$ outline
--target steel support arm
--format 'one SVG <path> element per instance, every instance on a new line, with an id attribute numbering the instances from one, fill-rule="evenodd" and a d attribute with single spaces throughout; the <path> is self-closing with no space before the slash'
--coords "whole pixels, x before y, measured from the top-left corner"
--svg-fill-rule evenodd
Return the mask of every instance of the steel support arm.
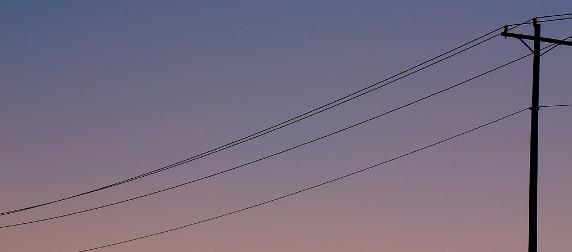
<path id="1" fill-rule="evenodd" d="M 533 40 L 538 40 L 542 42 L 554 43 L 555 44 L 572 46 L 572 42 L 568 41 L 554 39 L 541 37 L 537 37 L 528 35 L 518 34 L 505 32 L 501 32 L 501 36 L 510 37 L 521 39 Z"/>

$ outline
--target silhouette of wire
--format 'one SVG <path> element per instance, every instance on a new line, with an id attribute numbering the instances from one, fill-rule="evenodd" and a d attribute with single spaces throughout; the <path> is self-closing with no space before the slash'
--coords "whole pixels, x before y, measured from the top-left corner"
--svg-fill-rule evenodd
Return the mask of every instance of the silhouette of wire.
<path id="1" fill-rule="evenodd" d="M 539 19 L 548 18 L 557 17 L 568 16 L 572 16 L 572 13 L 564 13 L 566 14 L 551 15 L 543 16 L 535 17 Z"/>
<path id="2" fill-rule="evenodd" d="M 536 18 L 532 18 L 524 22 L 517 24 L 513 24 L 508 26 L 518 26 L 526 24 L 532 24 L 534 19 L 537 19 L 537 23 L 549 22 L 565 20 L 570 19 L 572 19 L 572 17 L 565 17 L 568 16 L 572 16 L 572 13 L 567 13 L 565 14 L 551 15 L 535 17 Z M 552 18 L 555 17 L 560 17 L 558 18 L 545 20 L 541 20 L 543 19 Z M 563 17 L 564 18 L 559 18 L 561 17 Z"/>
<path id="3" fill-rule="evenodd" d="M 533 20 L 536 19 L 537 19 L 537 23 L 542 23 L 549 22 L 560 21 L 565 20 L 572 19 L 572 17 L 564 17 L 567 16 L 572 16 L 572 13 L 568 13 L 566 14 L 552 15 L 546 16 L 542 16 L 530 19 L 522 23 L 518 24 L 514 24 L 514 25 L 533 24 Z M 546 20 L 542 20 L 542 19 L 551 18 L 553 17 L 560 17 L 558 18 L 550 19 Z"/>
<path id="4" fill-rule="evenodd" d="M 273 202 L 323 186 L 349 177 L 363 172 L 377 167 L 413 154 L 448 141 L 458 137 L 469 133 L 518 114 L 529 109 L 530 108 L 525 108 L 500 118 L 463 132 L 415 150 L 368 167 L 336 178 L 304 189 L 269 200 L 230 212 L 220 215 L 185 225 L 139 237 L 88 249 L 81 250 L 77 252 L 84 252 L 91 251 L 135 241 L 167 233 L 185 228 L 210 221 L 231 215 L 251 209 Z"/>
<path id="5" fill-rule="evenodd" d="M 466 48 L 465 47 L 487 37 L 504 28 L 501 27 L 439 55 L 408 69 L 376 83 L 331 102 L 314 109 L 290 119 L 247 136 L 218 147 L 178 162 L 120 181 L 98 188 L 81 193 L 51 201 L 26 207 L 0 213 L 0 216 L 12 214 L 45 206 L 86 195 L 107 189 L 149 176 L 196 160 L 235 146 L 267 134 L 333 108 L 369 93 L 427 68 L 459 54 L 475 47 L 500 35 L 498 34 L 493 36 Z"/>
<path id="6" fill-rule="evenodd" d="M 546 108 L 561 107 L 568 107 L 572 106 L 572 104 L 560 104 L 558 105 L 548 105 L 538 106 L 541 108 Z"/>
<path id="7" fill-rule="evenodd" d="M 120 201 L 92 208 L 57 216 L 14 224 L 4 226 L 0 226 L 0 229 L 13 227 L 57 219 L 74 215 L 88 212 L 116 205 L 153 195 L 174 189 L 197 182 L 241 168 L 245 166 L 253 164 L 298 148 L 323 139 L 328 137 L 356 127 L 402 109 L 430 98 L 481 77 L 495 71 L 521 60 L 531 55 L 532 54 L 528 54 L 519 58 L 499 66 L 480 74 L 466 80 L 458 83 L 406 104 L 383 113 L 341 129 L 303 143 L 275 153 L 222 171 L 215 173 L 193 180 L 153 192 L 135 197 Z"/>
<path id="8" fill-rule="evenodd" d="M 568 17 L 564 18 L 560 18 L 547 20 L 536 21 L 539 23 L 551 22 L 558 21 L 568 20 L 572 19 L 572 17 Z"/>

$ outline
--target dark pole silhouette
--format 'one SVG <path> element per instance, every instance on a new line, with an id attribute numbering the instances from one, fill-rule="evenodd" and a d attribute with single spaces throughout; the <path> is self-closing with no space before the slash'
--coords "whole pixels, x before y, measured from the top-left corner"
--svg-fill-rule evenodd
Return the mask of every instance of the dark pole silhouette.
<path id="1" fill-rule="evenodd" d="M 530 151 L 530 167 L 529 210 L 529 252 L 537 252 L 538 248 L 538 166 L 538 123 L 539 101 L 540 57 L 540 47 L 541 41 L 539 41 L 540 35 L 540 26 L 534 18 L 534 24 L 533 24 L 535 32 L 534 38 L 533 73 L 533 80 L 531 110 L 531 128 Z"/>
<path id="2" fill-rule="evenodd" d="M 505 25 L 505 31 L 500 35 L 507 37 L 512 37 L 517 38 L 523 42 L 533 53 L 533 76 L 532 99 L 532 104 L 530 108 L 531 112 L 531 128 L 530 151 L 530 177 L 529 200 L 529 237 L 528 252 L 538 252 L 538 165 L 538 114 L 540 106 L 539 103 L 539 92 L 540 72 L 541 42 L 546 42 L 558 44 L 562 44 L 572 46 L 572 42 L 565 41 L 547 38 L 543 38 L 540 36 L 541 26 L 538 24 L 537 19 L 533 19 L 534 32 L 534 36 L 525 35 L 510 33 L 507 32 L 507 28 Z M 533 50 L 525 43 L 523 39 L 532 40 L 534 41 Z"/>

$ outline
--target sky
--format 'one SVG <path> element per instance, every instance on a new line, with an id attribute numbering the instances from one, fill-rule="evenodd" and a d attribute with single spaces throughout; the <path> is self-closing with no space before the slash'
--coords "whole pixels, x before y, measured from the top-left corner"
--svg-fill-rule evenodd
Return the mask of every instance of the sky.
<path id="1" fill-rule="evenodd" d="M 4 212 L 55 200 L 101 187 L 195 156 L 289 119 L 371 85 L 505 25 L 520 23 L 538 16 L 572 13 L 570 1 L 408 1 L 0 1 L 0 212 Z M 168 233 L 98 250 L 113 252 L 138 251 L 332 251 L 440 251 L 523 251 L 527 250 L 530 114 L 526 111 L 486 127 L 403 158 L 299 194 L 244 211 Z M 386 161 L 531 106 L 532 58 L 527 58 L 413 105 L 345 131 L 273 157 L 172 190 L 113 206 L 63 218 L 0 229 L 0 249 L 7 252 L 38 251 L 79 251 L 155 233 L 215 217 L 307 188 Z M 365 120 L 468 79 L 530 53 L 518 39 L 496 37 L 472 49 L 356 99 L 256 139 L 163 172 L 91 194 L 58 203 L 0 217 L 0 226 L 53 217 L 120 201 L 190 181 L 265 157 Z M 539 249 L 543 251 L 568 251 L 572 244 L 572 131 L 572 107 L 554 107 L 540 110 L 539 170 Z M 572 104 L 571 47 L 561 46 L 542 56 L 540 105 Z M 572 20 L 542 23 L 542 36 L 561 39 L 572 35 Z M 512 32 L 532 35 L 532 25 L 522 25 Z"/>

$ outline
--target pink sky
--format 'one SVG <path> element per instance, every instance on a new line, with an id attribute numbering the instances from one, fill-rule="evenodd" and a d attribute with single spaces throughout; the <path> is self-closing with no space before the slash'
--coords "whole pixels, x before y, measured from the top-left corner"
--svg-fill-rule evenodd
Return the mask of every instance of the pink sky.
<path id="1" fill-rule="evenodd" d="M 368 86 L 502 26 L 517 23 L 538 16 L 572 12 L 568 1 L 532 1 L 516 4 L 512 1 L 403 1 L 397 3 L 321 1 L 288 3 L 191 1 L 187 3 L 97 1 L 93 3 L 63 2 L 54 3 L 34 2 L 3 3 L 0 14 L 0 212 L 42 203 L 104 186 L 194 156 L 293 117 Z M 154 237 L 99 250 L 113 252 L 136 251 L 394 251 L 491 251 L 514 252 L 527 250 L 529 113 L 524 112 L 469 134 L 393 162 L 301 194 L 223 218 Z M 109 208 L 40 223 L 0 229 L 0 251 L 78 251 L 154 233 L 206 219 L 285 195 L 385 161 L 530 106 L 532 58 L 528 58 L 440 95 L 355 128 L 286 153 L 191 185 Z M 498 37 L 467 52 L 355 100 L 275 132 L 202 159 L 133 182 L 65 202 L 0 217 L 0 226 L 60 215 L 119 201 L 189 181 L 269 155 L 378 115 L 462 81 L 529 53 L 517 39 Z M 572 107 L 541 109 L 540 118 L 539 251 L 568 251 L 572 244 L 572 132 Z M 542 57 L 541 105 L 572 104 L 571 65 L 572 48 L 561 46 Z M 562 38 L 571 36 L 572 20 L 541 24 L 544 37 Z M 514 32 L 532 34 L 532 26 L 522 26 Z"/>

